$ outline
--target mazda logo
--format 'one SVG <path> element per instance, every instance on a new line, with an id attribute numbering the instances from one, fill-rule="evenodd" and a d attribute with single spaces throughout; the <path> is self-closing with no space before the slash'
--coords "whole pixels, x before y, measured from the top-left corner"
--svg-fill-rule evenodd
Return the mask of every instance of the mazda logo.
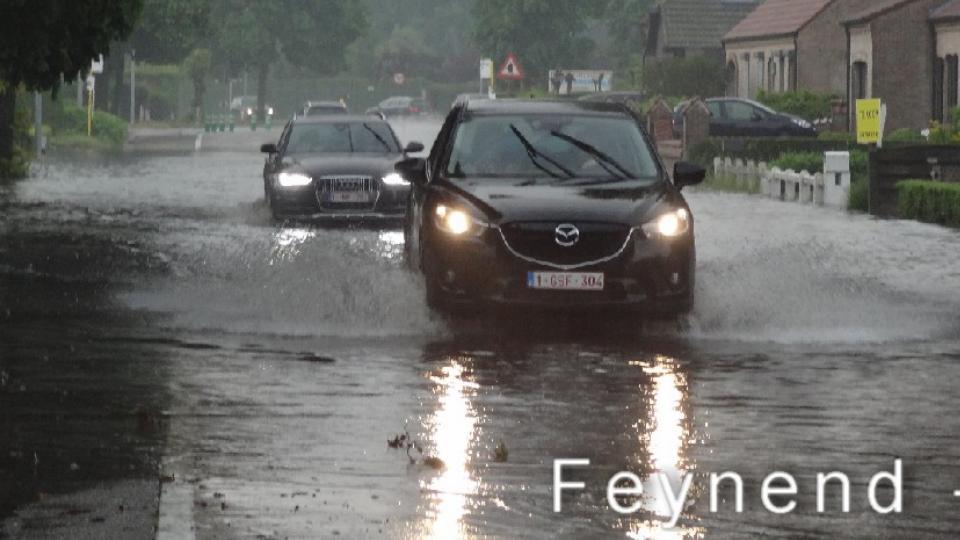
<path id="1" fill-rule="evenodd" d="M 571 224 L 559 224 L 555 230 L 555 242 L 562 247 L 571 247 L 578 243 L 580 238 L 580 232 L 578 228 Z"/>

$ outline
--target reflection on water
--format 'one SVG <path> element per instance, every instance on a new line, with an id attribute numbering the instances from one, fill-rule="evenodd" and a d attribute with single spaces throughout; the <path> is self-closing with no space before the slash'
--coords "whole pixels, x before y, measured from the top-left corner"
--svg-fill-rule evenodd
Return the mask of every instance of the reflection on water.
<path id="1" fill-rule="evenodd" d="M 316 232 L 309 229 L 301 228 L 283 228 L 274 234 L 273 256 L 271 259 L 271 265 L 296 258 L 299 255 L 302 245 L 315 236 Z"/>
<path id="2" fill-rule="evenodd" d="M 679 493 L 683 474 L 690 469 L 688 459 L 688 444 L 692 436 L 688 414 L 689 390 L 686 375 L 680 370 L 676 360 L 665 356 L 659 356 L 652 362 L 635 362 L 652 380 L 651 391 L 647 396 L 648 417 L 636 424 L 641 442 L 650 458 L 649 469 L 652 473 L 644 479 L 643 509 L 668 521 L 671 515 L 670 506 L 656 473 L 664 473 L 674 488 L 674 493 Z M 664 521 L 652 520 L 630 524 L 628 536 L 635 539 L 680 540 L 701 538 L 705 535 L 703 529 L 679 527 L 667 529 Z"/>
<path id="3" fill-rule="evenodd" d="M 470 475 L 469 467 L 472 457 L 470 451 L 475 436 L 477 417 L 470 400 L 478 386 L 466 379 L 466 371 L 460 359 L 453 359 L 450 364 L 441 368 L 438 374 L 431 377 L 439 407 L 427 424 L 437 457 L 446 465 L 438 476 L 421 481 L 421 488 L 433 494 L 431 506 L 427 513 L 428 521 L 426 537 L 442 539 L 465 537 L 463 518 L 470 509 L 471 499 L 479 490 L 479 482 Z"/>

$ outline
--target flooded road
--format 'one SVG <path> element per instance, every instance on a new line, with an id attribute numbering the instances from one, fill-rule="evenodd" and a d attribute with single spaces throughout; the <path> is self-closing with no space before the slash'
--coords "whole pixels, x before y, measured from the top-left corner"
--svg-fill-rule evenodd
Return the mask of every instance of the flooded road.
<path id="1" fill-rule="evenodd" d="M 761 535 L 788 538 L 954 538 L 960 530 L 960 454 L 955 400 L 960 371 L 960 233 L 928 225 L 875 219 L 738 195 L 697 192 L 688 197 L 698 221 L 698 298 L 687 328 L 619 319 L 485 317 L 447 322 L 432 316 L 424 304 L 422 283 L 402 265 L 403 236 L 399 231 L 276 225 L 264 208 L 259 147 L 264 133 L 212 136 L 207 150 L 194 155 L 132 157 L 119 162 L 40 165 L 29 180 L 0 189 L 0 517 L 0 537 L 50 537 L 83 531 L 99 536 L 175 538 L 725 538 Z M 870 479 L 903 463 L 902 512 L 880 516 L 869 504 Z M 624 516 L 609 508 L 607 481 L 620 470 L 636 473 L 647 488 L 637 511 Z M 797 480 L 796 509 L 784 516 L 768 511 L 761 500 L 761 482 L 774 471 L 790 472 Z M 730 471 L 744 478 L 743 513 L 735 512 L 730 491 L 720 494 L 718 511 L 712 513 L 709 474 Z M 685 472 L 695 475 L 676 527 L 666 528 L 673 509 L 654 480 L 663 471 L 677 489 Z M 850 477 L 850 513 L 842 513 L 839 488 L 826 491 L 826 512 L 817 512 L 817 474 L 837 471 Z M 553 509 L 555 459 L 590 459 L 590 467 L 567 468 L 563 479 L 587 484 L 564 492 L 560 514 Z M 395 125 L 402 142 L 433 140 L 438 123 Z M 416 444 L 407 450 L 386 444 L 400 434 Z M 895 494 L 884 486 L 877 491 L 884 506 Z"/>

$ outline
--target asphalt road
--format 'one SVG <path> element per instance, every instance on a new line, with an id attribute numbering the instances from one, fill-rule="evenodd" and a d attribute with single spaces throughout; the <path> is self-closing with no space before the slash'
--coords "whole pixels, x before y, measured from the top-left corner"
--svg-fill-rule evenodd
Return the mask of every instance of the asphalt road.
<path id="1" fill-rule="evenodd" d="M 401 265 L 402 234 L 395 230 L 292 228 L 271 223 L 263 206 L 258 147 L 269 135 L 241 132 L 206 136 L 198 154 L 141 155 L 99 163 L 45 162 L 26 180 L 0 190 L 0 538 L 183 538 L 743 538 L 955 538 L 960 530 L 960 454 L 955 400 L 960 370 L 960 233 L 931 226 L 872 218 L 737 195 L 696 192 L 688 195 L 698 222 L 698 304 L 686 327 L 621 318 L 486 315 L 449 322 L 433 317 L 424 305 L 422 283 Z M 880 515 L 869 505 L 870 479 L 902 459 L 901 512 Z M 635 512 L 620 515 L 609 507 L 606 482 L 618 471 L 635 472 L 646 488 Z M 762 504 L 762 481 L 776 470 L 792 474 L 797 484 L 796 509 L 775 515 Z M 743 477 L 743 513 L 736 513 L 730 486 L 719 492 L 717 512 L 711 512 L 710 474 L 731 471 Z M 850 512 L 844 514 L 837 485 L 825 490 L 825 512 L 817 512 L 817 473 L 845 472 L 850 480 Z M 590 459 L 591 466 L 566 468 L 563 479 L 587 484 L 564 492 L 561 513 L 554 512 L 554 459 Z M 675 528 L 666 528 L 673 511 L 655 473 L 663 472 L 676 490 L 687 473 L 694 476 Z M 433 139 L 437 122 L 397 125 L 402 141 Z M 881 481 L 877 504 L 887 506 L 897 493 Z M 402 434 L 414 448 L 392 448 L 387 442 Z"/>

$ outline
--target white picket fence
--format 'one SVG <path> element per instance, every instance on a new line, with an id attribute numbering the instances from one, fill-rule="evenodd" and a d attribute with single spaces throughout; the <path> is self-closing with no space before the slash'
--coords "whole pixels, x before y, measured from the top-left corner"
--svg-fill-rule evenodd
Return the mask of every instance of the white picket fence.
<path id="1" fill-rule="evenodd" d="M 713 177 L 734 183 L 738 188 L 764 194 L 769 197 L 785 201 L 841 208 L 846 208 L 850 189 L 849 152 L 826 152 L 824 158 L 824 173 L 812 173 L 805 171 L 782 170 L 776 167 L 770 168 L 766 162 L 757 163 L 751 160 L 724 158 L 714 158 Z"/>

